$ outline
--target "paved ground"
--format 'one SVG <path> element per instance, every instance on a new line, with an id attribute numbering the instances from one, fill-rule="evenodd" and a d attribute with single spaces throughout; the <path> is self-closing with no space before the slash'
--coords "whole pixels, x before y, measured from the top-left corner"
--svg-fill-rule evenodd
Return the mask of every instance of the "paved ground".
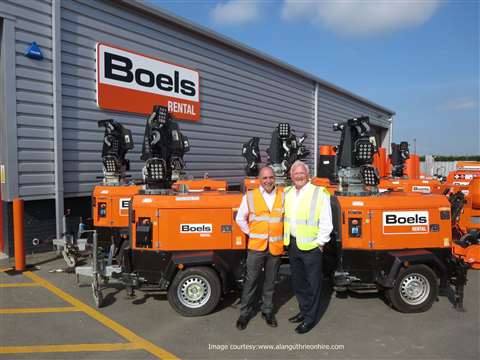
<path id="1" fill-rule="evenodd" d="M 105 291 L 107 306 L 97 311 L 94 306 L 89 285 L 85 279 L 83 284 L 77 285 L 73 274 L 49 271 L 64 267 L 64 262 L 52 253 L 27 258 L 27 264 L 37 264 L 37 269 L 18 275 L 5 272 L 0 273 L 0 359 L 151 359 L 176 357 L 186 359 L 289 359 L 293 358 L 306 359 L 480 359 L 480 272 L 471 272 L 465 295 L 466 313 L 461 313 L 452 309 L 448 296 L 442 295 L 430 311 L 420 314 L 401 314 L 387 307 L 377 294 L 337 298 L 334 293 L 325 290 L 323 295 L 324 314 L 318 326 L 308 334 L 298 335 L 293 332 L 294 326 L 286 320 L 298 311 L 290 289 L 288 265 L 281 268 L 282 280 L 279 286 L 278 328 L 274 329 L 267 326 L 259 316 L 253 319 L 246 330 L 241 332 L 234 327 L 238 314 L 237 294 L 227 295 L 217 312 L 201 318 L 187 318 L 177 315 L 170 307 L 164 294 L 137 292 L 137 299 L 127 300 L 124 291 L 113 289 Z M 0 267 L 5 268 L 12 264 L 6 260 L 0 260 Z M 337 348 L 327 350 L 328 346 Z"/>

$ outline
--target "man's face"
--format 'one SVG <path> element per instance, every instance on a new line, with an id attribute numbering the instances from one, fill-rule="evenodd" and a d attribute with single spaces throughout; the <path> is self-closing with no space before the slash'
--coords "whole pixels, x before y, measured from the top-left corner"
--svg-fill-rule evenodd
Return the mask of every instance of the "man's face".
<path id="1" fill-rule="evenodd" d="M 261 185 L 265 190 L 265 191 L 269 193 L 274 189 L 275 183 L 275 176 L 273 170 L 270 168 L 262 168 L 259 174 L 259 178 Z"/>
<path id="2" fill-rule="evenodd" d="M 291 178 L 292 182 L 297 189 L 299 189 L 303 187 L 308 181 L 308 174 L 304 166 L 299 165 L 292 169 L 291 174 Z"/>

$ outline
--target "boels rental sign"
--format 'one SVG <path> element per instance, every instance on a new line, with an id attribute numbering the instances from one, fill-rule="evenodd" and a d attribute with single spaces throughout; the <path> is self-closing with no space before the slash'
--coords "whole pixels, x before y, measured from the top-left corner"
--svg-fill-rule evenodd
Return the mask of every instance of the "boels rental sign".
<path id="1" fill-rule="evenodd" d="M 97 43 L 97 103 L 100 108 L 111 110 L 145 114 L 150 114 L 154 105 L 166 106 L 176 119 L 196 121 L 200 119 L 199 82 L 199 73 L 191 69 L 162 61 L 158 59 L 102 43 Z"/>

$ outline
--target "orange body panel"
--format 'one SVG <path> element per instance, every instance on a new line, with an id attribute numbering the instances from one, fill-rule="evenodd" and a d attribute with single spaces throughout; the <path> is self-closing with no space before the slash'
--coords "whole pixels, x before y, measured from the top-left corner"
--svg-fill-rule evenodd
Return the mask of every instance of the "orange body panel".
<path id="1" fill-rule="evenodd" d="M 336 147 L 332 145 L 320 145 L 319 148 L 319 155 L 335 155 L 336 153 Z"/>
<path id="2" fill-rule="evenodd" d="M 467 188 L 471 181 L 475 178 L 480 178 L 480 170 L 475 171 L 465 170 L 456 170 L 449 173 L 446 180 L 445 184 L 446 186 L 463 187 L 458 190 L 463 190 Z"/>
<path id="3" fill-rule="evenodd" d="M 347 249 L 381 250 L 390 249 L 444 248 L 450 247 L 452 243 L 450 216 L 444 219 L 440 219 L 440 212 L 450 215 L 450 205 L 446 197 L 441 195 L 407 193 L 397 192 L 384 195 L 361 197 L 351 197 L 337 196 L 341 209 L 341 220 L 342 248 Z M 351 224 L 355 219 L 361 226 L 361 230 L 352 236 Z"/>
<path id="4" fill-rule="evenodd" d="M 234 192 L 206 192 L 200 193 L 161 195 L 134 195 L 132 202 L 132 206 L 134 213 L 134 223 L 132 223 L 132 249 L 138 249 L 156 251 L 211 250 L 246 249 L 246 237 L 234 220 L 234 216 L 242 198 L 242 194 Z M 137 224 L 146 224 L 151 226 L 151 245 L 145 246 L 137 239 Z"/>
<path id="5" fill-rule="evenodd" d="M 456 165 L 457 170 L 477 171 L 479 171 L 480 173 L 480 162 L 472 161 L 458 161 Z"/>
<path id="6" fill-rule="evenodd" d="M 335 191 L 339 190 L 338 189 L 338 185 L 332 184 L 330 182 L 328 178 L 324 178 L 314 177 L 310 180 L 313 185 L 325 187 L 330 194 L 330 195 L 334 195 Z"/>
<path id="7" fill-rule="evenodd" d="M 94 226 L 99 227 L 120 227 L 118 228 L 128 227 L 128 218 L 129 206 L 131 199 L 134 194 L 137 194 L 142 187 L 141 185 L 124 185 L 114 186 L 96 185 L 92 194 L 92 214 Z"/>
<path id="8" fill-rule="evenodd" d="M 260 185 L 260 180 L 257 178 L 253 178 L 249 177 L 244 179 L 244 188 L 245 192 L 249 190 L 252 190 L 259 187 Z"/>
<path id="9" fill-rule="evenodd" d="M 380 179 L 379 190 L 384 191 L 391 189 L 398 191 L 410 192 L 425 193 L 441 194 L 443 189 L 442 184 L 438 180 L 434 179 L 417 179 L 403 178 L 395 179 L 390 178 L 386 179 Z"/>
<path id="10" fill-rule="evenodd" d="M 208 190 L 227 191 L 228 187 L 227 181 L 225 180 L 201 179 L 196 180 L 180 180 L 176 182 L 172 185 L 172 189 L 178 191 L 181 185 L 187 185 L 188 191 L 193 192 L 203 191 Z"/>
<path id="11" fill-rule="evenodd" d="M 467 188 L 467 193 L 465 197 L 466 202 L 464 205 L 463 210 L 460 216 L 459 220 L 458 225 L 463 233 L 467 233 L 471 230 L 480 230 L 480 177 L 472 180 Z"/>
<path id="12" fill-rule="evenodd" d="M 410 156 L 405 162 L 405 175 L 411 179 L 418 179 L 420 174 L 420 165 L 419 156 L 415 154 L 410 154 Z"/>
<path id="13" fill-rule="evenodd" d="M 387 176 L 389 171 L 389 162 L 387 154 L 385 148 L 380 147 L 379 149 L 378 147 L 378 152 L 375 153 L 373 159 L 373 165 L 378 171 L 380 177 L 382 178 Z"/>
<path id="14" fill-rule="evenodd" d="M 480 245 L 471 245 L 466 248 L 462 248 L 461 246 L 454 244 L 452 251 L 454 255 L 462 259 L 465 263 L 469 264 L 471 269 L 480 270 Z"/>

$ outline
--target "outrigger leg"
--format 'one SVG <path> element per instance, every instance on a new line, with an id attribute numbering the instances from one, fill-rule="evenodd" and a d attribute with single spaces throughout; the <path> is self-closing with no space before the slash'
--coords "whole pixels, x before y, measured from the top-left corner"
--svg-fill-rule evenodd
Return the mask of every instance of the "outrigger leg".
<path id="1" fill-rule="evenodd" d="M 460 264 L 456 268 L 456 279 L 454 284 L 455 286 L 454 303 L 454 307 L 457 311 L 462 312 L 466 312 L 463 305 L 464 293 L 464 287 L 467 281 L 467 268 L 466 268 Z"/>

